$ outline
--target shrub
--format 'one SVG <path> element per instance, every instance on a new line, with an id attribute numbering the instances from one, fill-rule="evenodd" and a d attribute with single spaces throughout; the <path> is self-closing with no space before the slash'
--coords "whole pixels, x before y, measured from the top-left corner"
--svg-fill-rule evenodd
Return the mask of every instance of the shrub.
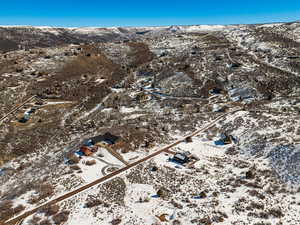
<path id="1" fill-rule="evenodd" d="M 14 215 L 15 214 L 17 214 L 23 211 L 25 208 L 23 205 L 18 205 L 17 207 L 13 208 Z"/>
<path id="2" fill-rule="evenodd" d="M 92 199 L 88 201 L 85 205 L 87 208 L 91 208 L 102 204 L 104 202 L 98 199 Z"/>
<path id="3" fill-rule="evenodd" d="M 206 198 L 207 196 L 205 192 L 203 190 L 202 193 L 201 191 L 199 195 L 200 197 L 201 198 Z"/>
<path id="4" fill-rule="evenodd" d="M 188 137 L 184 140 L 187 142 L 193 142 L 192 139 L 192 137 Z"/>
<path id="5" fill-rule="evenodd" d="M 174 220 L 172 223 L 172 225 L 181 225 L 181 222 L 178 220 Z"/>
<path id="6" fill-rule="evenodd" d="M 47 219 L 46 219 L 42 221 L 38 224 L 41 225 L 52 225 L 50 221 Z"/>
<path id="7" fill-rule="evenodd" d="M 212 217 L 212 221 L 217 222 L 217 223 L 220 222 L 224 222 L 224 218 L 221 216 L 216 215 Z"/>
<path id="8" fill-rule="evenodd" d="M 206 218 L 203 218 L 199 220 L 199 224 L 210 225 L 212 224 L 212 222 L 210 218 L 208 217 L 204 217 Z"/>
<path id="9" fill-rule="evenodd" d="M 165 188 L 162 188 L 157 191 L 157 195 L 162 198 L 165 198 L 170 197 L 170 191 Z"/>
<path id="10" fill-rule="evenodd" d="M 250 208 L 259 209 L 263 210 L 264 209 L 264 205 L 260 203 L 257 203 L 252 201 L 250 205 L 252 207 Z"/>
<path id="11" fill-rule="evenodd" d="M 174 207 L 179 209 L 183 209 L 183 206 L 182 205 L 178 203 L 173 200 L 172 199 L 171 203 Z"/>
<path id="12" fill-rule="evenodd" d="M 80 170 L 81 168 L 77 165 L 72 165 L 69 167 L 73 170 Z"/>
<path id="13" fill-rule="evenodd" d="M 42 219 L 40 217 L 34 216 L 33 216 L 31 220 L 30 219 L 29 224 L 38 224 L 38 222 Z"/>
<path id="14" fill-rule="evenodd" d="M 45 183 L 47 184 L 37 185 L 35 188 L 38 194 L 38 196 L 34 197 L 32 197 L 29 201 L 29 203 L 33 204 L 37 203 L 41 200 L 46 198 L 52 195 L 53 195 L 54 191 L 54 187 L 50 184 Z"/>
<path id="15" fill-rule="evenodd" d="M 55 224 L 61 224 L 67 221 L 69 217 L 70 212 L 68 211 L 63 211 L 53 216 L 53 220 Z"/>
<path id="16" fill-rule="evenodd" d="M 50 196 L 54 193 L 54 187 L 50 184 L 42 184 L 40 187 L 39 191 L 40 199 L 43 199 Z"/>
<path id="17" fill-rule="evenodd" d="M 253 170 L 250 170 L 246 172 L 246 179 L 254 179 L 255 177 Z"/>
<path id="18" fill-rule="evenodd" d="M 18 205 L 17 207 L 13 208 L 13 202 L 9 200 L 7 200 L 0 203 L 0 221 L 2 220 L 6 220 L 13 217 L 15 215 L 19 213 L 25 209 L 26 208 L 22 205 Z"/>
<path id="19" fill-rule="evenodd" d="M 248 191 L 249 195 L 254 197 L 254 196 L 260 199 L 265 199 L 265 196 L 257 191 L 255 190 L 248 190 L 247 193 Z"/>
<path id="20" fill-rule="evenodd" d="M 267 222 L 258 222 L 256 223 L 252 224 L 254 225 L 271 225 L 271 223 Z"/>
<path id="21" fill-rule="evenodd" d="M 51 216 L 57 214 L 59 211 L 59 206 L 57 205 L 50 205 L 46 207 L 43 211 L 44 212 L 46 216 Z"/>
<path id="22" fill-rule="evenodd" d="M 117 225 L 121 223 L 121 219 L 115 219 L 111 221 L 111 224 L 113 225 Z"/>
<path id="23" fill-rule="evenodd" d="M 273 208 L 269 210 L 269 214 L 270 214 L 275 217 L 278 218 L 285 216 L 284 215 L 282 211 L 280 211 L 282 210 L 278 208 L 276 209 L 277 208 Z"/>

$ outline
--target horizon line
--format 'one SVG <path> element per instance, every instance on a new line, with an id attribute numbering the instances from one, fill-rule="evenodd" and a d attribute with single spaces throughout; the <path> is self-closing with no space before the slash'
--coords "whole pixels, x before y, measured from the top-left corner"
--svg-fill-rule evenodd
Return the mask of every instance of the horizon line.
<path id="1" fill-rule="evenodd" d="M 257 25 L 270 24 L 274 24 L 295 23 L 300 21 L 300 20 L 296 20 L 292 21 L 288 21 L 284 22 L 280 21 L 268 22 L 248 23 L 224 24 L 179 24 L 159 25 L 144 25 L 130 26 L 132 25 L 124 26 L 62 26 L 42 25 L 10 25 L 0 24 L 0 27 L 7 27 L 7 28 L 11 27 L 20 28 L 24 27 L 43 28 L 67 28 L 71 29 L 86 28 L 124 28 L 122 27 L 129 28 L 134 28 L 153 27 L 157 27 L 157 28 L 161 27 L 180 26 L 228 26 L 247 25 Z"/>

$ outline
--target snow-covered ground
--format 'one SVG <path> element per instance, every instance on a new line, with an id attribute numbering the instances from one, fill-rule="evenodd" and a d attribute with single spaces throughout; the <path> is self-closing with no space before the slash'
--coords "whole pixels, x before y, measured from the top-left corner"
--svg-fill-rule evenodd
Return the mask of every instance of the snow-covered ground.
<path id="1" fill-rule="evenodd" d="M 235 148 L 235 145 L 216 146 L 213 141 L 206 139 L 203 133 L 193 138 L 193 142 L 189 143 L 182 142 L 171 150 L 178 152 L 188 152 L 199 158 L 191 170 L 168 161 L 171 154 L 162 153 L 151 160 L 140 165 L 104 184 L 87 190 L 60 204 L 63 208 L 70 209 L 71 213 L 67 225 L 90 225 L 99 224 L 108 225 L 115 221 L 119 221 L 121 225 L 130 224 L 148 225 L 157 224 L 181 224 L 188 225 L 204 223 L 206 220 L 220 224 L 252 224 L 264 221 L 275 225 L 281 222 L 294 225 L 299 224 L 300 196 L 298 192 L 282 192 L 272 196 L 269 192 L 273 185 L 278 185 L 269 180 L 260 179 L 266 175 L 260 171 L 269 171 L 268 161 L 262 158 L 258 160 L 225 153 L 230 149 Z M 98 161 L 94 166 L 79 165 L 83 172 L 79 175 L 87 182 L 102 175 L 98 173 L 105 165 Z M 92 208 L 86 207 L 86 203 L 92 199 L 98 199 L 103 202 Z M 159 188 L 165 188 L 168 193 L 168 197 L 154 197 Z M 255 178 L 247 178 L 245 173 L 253 168 Z M 105 160 L 114 160 L 109 155 L 105 155 Z M 140 175 L 142 179 L 140 183 L 135 181 Z M 129 158 L 134 157 L 138 154 L 130 153 Z M 158 167 L 157 171 L 150 170 L 154 166 Z M 282 214 L 275 213 L 279 210 Z"/>
<path id="2" fill-rule="evenodd" d="M 245 110 L 227 116 L 208 131 L 195 137 L 191 143 L 181 143 L 170 151 L 188 153 L 200 159 L 191 167 L 178 165 L 168 161 L 173 152 L 163 153 L 100 185 L 83 192 L 59 204 L 61 210 L 68 210 L 70 214 L 66 225 L 119 224 L 123 225 L 164 224 L 180 225 L 205 224 L 266 225 L 299 225 L 299 175 L 300 127 L 298 123 L 299 104 L 296 103 L 298 70 L 290 71 L 290 62 L 297 63 L 297 48 L 279 47 L 285 44 L 284 38 L 297 35 L 299 24 L 286 25 L 287 32 L 275 42 L 268 36 L 286 27 L 281 24 L 266 24 L 268 25 L 199 26 L 144 27 L 140 28 L 61 28 L 40 27 L 34 31 L 45 36 L 61 35 L 65 31 L 79 37 L 89 38 L 111 34 L 118 36 L 117 40 L 96 46 L 106 57 L 125 70 L 129 67 L 133 82 L 128 84 L 123 80 L 109 88 L 110 94 L 101 96 L 102 85 L 110 82 L 110 73 L 104 76 L 96 74 L 97 79 L 88 83 L 80 78 L 74 83 L 66 81 L 63 86 L 75 85 L 72 90 L 95 90 L 97 98 L 89 98 L 94 94 L 89 92 L 77 99 L 49 101 L 47 110 L 41 110 L 43 114 L 39 124 L 34 127 L 24 126 L 22 131 L 7 124 L 0 132 L 3 137 L 5 153 L 14 153 L 21 148 L 33 150 L 19 156 L 4 165 L 0 172 L 0 178 L 2 182 L 0 195 L 1 199 L 12 199 L 14 208 L 21 204 L 28 210 L 102 177 L 124 165 L 102 148 L 91 157 L 84 157 L 76 166 L 64 163 L 65 156 L 77 149 L 84 139 L 109 131 L 124 138 L 128 144 L 125 149 L 118 149 L 123 158 L 130 163 L 142 158 L 159 148 L 194 131 L 225 112 L 240 108 Z M 7 87 L 0 102 L 4 112 L 30 93 L 32 87 L 28 86 L 31 81 L 46 81 L 65 63 L 74 59 L 81 52 L 79 44 L 68 46 L 7 53 L 17 64 L 25 67 L 23 72 L 15 72 L 16 68 L 2 74 L 1 86 Z M 134 49 L 121 39 L 136 36 L 151 51 L 158 55 L 150 62 L 132 67 Z M 214 142 L 223 131 L 232 135 L 239 141 L 236 145 L 217 146 Z M 40 194 L 40 184 L 52 184 L 54 192 L 35 202 L 29 201 Z M 269 83 L 275 97 L 269 101 L 264 89 Z M 221 93 L 215 96 L 207 92 L 216 85 L 220 85 Z M 47 220 L 46 214 L 41 211 L 34 215 Z M 156 198 L 157 191 L 162 190 L 167 196 Z M 34 224 L 29 216 L 23 224 Z M 51 69 L 49 74 L 35 72 Z M 240 99 L 245 90 L 247 100 Z M 234 62 L 238 62 L 235 69 L 229 65 Z M 96 200 L 97 205 L 86 206 Z M 93 89 L 93 84 L 99 88 Z M 50 215 L 49 220 L 54 223 Z"/>

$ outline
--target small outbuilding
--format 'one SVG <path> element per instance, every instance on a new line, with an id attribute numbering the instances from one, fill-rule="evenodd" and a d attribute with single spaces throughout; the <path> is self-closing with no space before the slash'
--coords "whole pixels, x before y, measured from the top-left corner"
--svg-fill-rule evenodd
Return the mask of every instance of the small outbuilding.
<path id="1" fill-rule="evenodd" d="M 172 161 L 176 163 L 178 163 L 182 165 L 189 162 L 189 159 L 185 154 L 181 153 L 176 153 L 171 160 Z"/>

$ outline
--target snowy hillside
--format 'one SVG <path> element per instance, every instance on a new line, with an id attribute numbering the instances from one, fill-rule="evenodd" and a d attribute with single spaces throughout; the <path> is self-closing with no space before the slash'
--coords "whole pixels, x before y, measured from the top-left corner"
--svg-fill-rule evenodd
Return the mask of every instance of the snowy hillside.
<path id="1" fill-rule="evenodd" d="M 17 26 L 0 26 L 0 224 L 45 225 L 59 224 L 72 225 L 116 224 L 125 225 L 156 225 L 160 224 L 185 225 L 201 224 L 264 225 L 296 225 L 300 224 L 300 34 L 300 22 L 287 23 L 223 26 L 219 25 L 179 26 L 162 27 L 64 28 Z"/>

